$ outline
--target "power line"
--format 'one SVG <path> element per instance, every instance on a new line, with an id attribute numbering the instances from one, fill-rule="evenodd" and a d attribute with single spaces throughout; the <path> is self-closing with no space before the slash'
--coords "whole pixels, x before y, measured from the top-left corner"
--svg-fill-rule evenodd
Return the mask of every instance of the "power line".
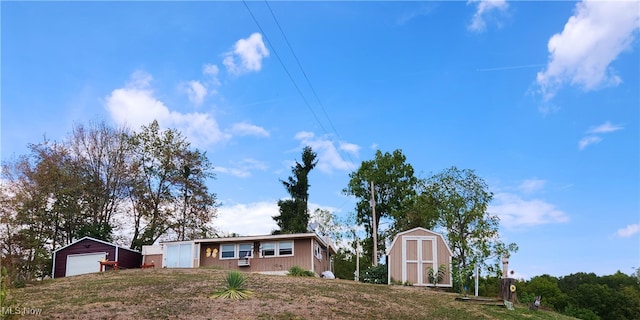
<path id="1" fill-rule="evenodd" d="M 271 42 L 253 13 L 250 9 L 245 0 L 242 1 L 249 13 L 252 18 L 258 27 L 279 62 L 285 71 L 285 72 L 302 98 L 305 104 L 309 110 L 312 114 L 316 121 L 320 126 L 324 133 L 328 135 L 328 133 L 315 113 L 312 108 L 308 101 L 302 92 L 300 88 L 294 79 L 277 52 L 277 51 Z"/>
<path id="2" fill-rule="evenodd" d="M 264 1 L 271 14 L 271 16 L 278 27 L 282 36 L 287 44 L 291 53 L 296 61 L 300 70 L 313 94 L 324 115 L 339 141 L 342 139 L 336 128 L 331 120 L 324 105 L 320 99 L 316 90 L 304 69 L 300 60 L 293 49 L 285 32 L 272 9 L 267 0 Z M 350 166 L 355 165 L 355 163 L 351 157 L 350 153 L 345 153 L 349 159 L 349 161 L 346 161 L 343 156 L 343 152 L 338 149 L 338 153 L 342 159 L 344 161 L 350 164 Z M 331 137 L 332 136 L 328 136 L 331 141 L 335 143 Z M 353 170 L 354 168 L 350 168 Z"/>

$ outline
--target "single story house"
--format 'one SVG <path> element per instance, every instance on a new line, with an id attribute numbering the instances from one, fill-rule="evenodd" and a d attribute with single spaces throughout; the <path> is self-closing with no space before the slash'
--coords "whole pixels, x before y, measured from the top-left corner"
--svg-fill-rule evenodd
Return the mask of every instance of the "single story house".
<path id="1" fill-rule="evenodd" d="M 215 267 L 226 269 L 234 269 L 249 272 L 256 272 L 272 274 L 286 274 L 291 267 L 296 266 L 312 271 L 319 275 L 325 271 L 332 271 L 331 258 L 337 251 L 330 241 L 321 237 L 315 233 L 229 237 L 184 241 L 165 242 L 151 247 L 143 247 L 144 257 L 144 263 L 149 264 L 153 260 L 157 266 L 160 260 L 163 268 L 182 268 Z"/>
<path id="2" fill-rule="evenodd" d="M 408 282 L 415 286 L 425 286 L 452 287 L 451 265 L 452 253 L 444 238 L 441 234 L 419 227 L 413 229 L 398 233 L 391 244 L 387 251 L 388 265 L 388 283 L 395 281 Z M 441 281 L 431 281 L 429 276 L 430 272 L 437 275 L 440 269 L 443 268 Z"/>
<path id="3" fill-rule="evenodd" d="M 115 244 L 87 236 L 54 251 L 53 256 L 52 278 L 56 278 L 89 273 L 99 272 L 101 268 L 100 261 L 106 260 L 118 262 L 118 266 L 122 268 L 137 268 L 141 267 L 142 255 L 140 252 L 119 246 Z"/>

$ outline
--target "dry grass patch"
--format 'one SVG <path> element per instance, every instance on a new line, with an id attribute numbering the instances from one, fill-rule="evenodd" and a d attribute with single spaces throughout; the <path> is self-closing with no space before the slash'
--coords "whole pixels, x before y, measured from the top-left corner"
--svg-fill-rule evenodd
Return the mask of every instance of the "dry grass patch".
<path id="1" fill-rule="evenodd" d="M 21 305 L 42 308 L 41 319 L 517 319 L 529 316 L 533 319 L 570 319 L 559 315 L 540 312 L 532 313 L 525 309 L 511 312 L 503 308 L 478 306 L 454 301 L 456 295 L 417 287 L 391 286 L 356 283 L 352 281 L 302 277 L 272 276 L 246 273 L 246 288 L 254 294 L 245 300 L 209 299 L 212 293 L 224 287 L 226 271 L 210 269 L 166 269 L 161 270 L 125 270 L 50 280 L 36 286 L 13 290 L 12 294 Z"/>

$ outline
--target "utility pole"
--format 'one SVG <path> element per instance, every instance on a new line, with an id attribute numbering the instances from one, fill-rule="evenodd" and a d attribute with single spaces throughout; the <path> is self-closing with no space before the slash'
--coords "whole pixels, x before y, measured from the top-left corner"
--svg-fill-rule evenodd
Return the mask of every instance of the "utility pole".
<path id="1" fill-rule="evenodd" d="M 377 266 L 378 264 L 377 253 L 377 226 L 376 221 L 375 204 L 374 185 L 373 181 L 370 182 L 371 188 L 371 197 L 372 215 L 373 221 L 372 219 L 373 235 L 373 266 Z"/>

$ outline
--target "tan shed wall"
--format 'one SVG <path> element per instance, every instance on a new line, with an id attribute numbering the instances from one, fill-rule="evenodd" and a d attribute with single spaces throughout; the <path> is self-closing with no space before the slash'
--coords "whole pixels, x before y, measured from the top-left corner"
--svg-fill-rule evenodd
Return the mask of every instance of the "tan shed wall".
<path id="1" fill-rule="evenodd" d="M 409 236 L 413 237 L 415 236 L 424 237 L 422 236 L 436 237 L 437 245 L 437 262 L 438 266 L 445 264 L 447 271 L 444 278 L 440 283 L 442 285 L 451 283 L 450 264 L 450 256 L 445 243 L 442 237 L 435 233 L 424 230 L 418 229 L 409 233 L 401 235 L 395 242 L 389 253 L 389 274 L 392 281 L 402 282 L 402 247 L 403 241 L 402 237 Z M 416 263 L 407 263 L 407 281 L 414 284 L 418 282 L 418 272 Z M 417 260 L 417 241 L 409 241 L 407 244 L 407 260 Z M 433 247 L 422 245 L 422 260 L 433 260 Z M 426 270 L 430 265 L 435 269 L 436 267 L 429 263 L 423 263 L 422 266 L 425 270 L 422 270 L 423 283 L 428 283 L 428 274 Z"/>
<path id="2" fill-rule="evenodd" d="M 259 247 L 260 241 L 254 241 L 253 244 L 254 249 L 253 256 L 250 260 L 250 266 L 238 267 L 238 259 L 220 259 L 220 245 L 223 244 L 248 243 L 249 242 L 237 242 L 215 243 L 208 244 L 204 243 L 200 243 L 200 267 L 217 267 L 230 270 L 238 270 L 246 272 L 276 272 L 287 271 L 294 266 L 298 266 L 307 270 L 311 270 L 311 239 L 293 239 L 294 243 L 294 256 L 278 257 L 259 257 Z M 208 247 L 212 250 L 217 249 L 217 253 L 216 257 L 206 257 L 206 251 Z M 265 241 L 268 242 L 279 242 L 288 240 L 281 240 L 279 241 Z M 317 274 L 322 271 L 315 270 Z"/>

